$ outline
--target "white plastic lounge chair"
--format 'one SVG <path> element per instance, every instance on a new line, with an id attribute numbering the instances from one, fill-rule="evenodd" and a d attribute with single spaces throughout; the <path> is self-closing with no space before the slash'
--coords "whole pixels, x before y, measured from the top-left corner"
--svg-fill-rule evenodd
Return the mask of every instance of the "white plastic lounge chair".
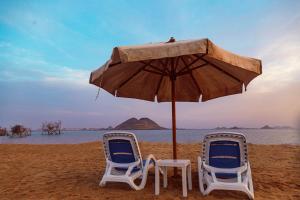
<path id="1" fill-rule="evenodd" d="M 216 190 L 236 190 L 241 191 L 247 194 L 250 199 L 254 199 L 254 194 L 251 171 L 250 164 L 248 160 L 247 151 L 247 147 L 246 140 L 244 135 L 239 133 L 225 132 L 227 133 L 216 133 L 210 134 L 205 136 L 203 143 L 203 157 L 198 157 L 198 162 L 199 184 L 200 190 L 203 195 L 208 195 L 211 191 Z"/>
<path id="2" fill-rule="evenodd" d="M 143 160 L 140 151 L 137 141 L 136 137 L 133 133 L 125 132 L 110 132 L 103 135 L 103 141 L 106 160 L 106 169 L 102 179 L 99 184 L 101 186 L 105 186 L 106 182 L 123 182 L 129 184 L 132 188 L 136 190 L 140 190 L 144 188 L 146 184 L 148 172 L 150 168 L 154 167 L 156 161 L 153 155 L 149 155 L 146 160 Z M 138 185 L 133 182 L 138 178 L 142 178 L 141 183 Z"/>

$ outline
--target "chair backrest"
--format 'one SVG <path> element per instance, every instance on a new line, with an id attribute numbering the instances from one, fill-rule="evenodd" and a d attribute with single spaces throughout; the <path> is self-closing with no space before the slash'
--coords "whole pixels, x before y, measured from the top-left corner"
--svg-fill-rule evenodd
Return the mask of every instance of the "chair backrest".
<path id="1" fill-rule="evenodd" d="M 203 159 L 207 165 L 219 168 L 234 168 L 239 167 L 243 165 L 247 162 L 247 145 L 246 140 L 244 135 L 240 133 L 225 132 L 223 133 L 214 133 L 206 135 L 203 142 Z"/>
<path id="2" fill-rule="evenodd" d="M 136 137 L 133 133 L 127 132 L 108 132 L 103 135 L 103 142 L 105 154 L 106 158 L 111 161 L 117 163 L 130 163 L 138 161 L 140 159 L 141 163 L 141 167 L 143 167 L 143 163 Z"/>

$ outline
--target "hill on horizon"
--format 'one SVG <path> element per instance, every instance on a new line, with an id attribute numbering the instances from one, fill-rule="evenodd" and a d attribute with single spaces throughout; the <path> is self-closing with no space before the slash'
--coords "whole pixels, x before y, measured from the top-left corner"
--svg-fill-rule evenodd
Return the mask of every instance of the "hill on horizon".
<path id="1" fill-rule="evenodd" d="M 113 129 L 116 130 L 162 130 L 167 128 L 165 128 L 160 126 L 155 122 L 152 120 L 148 118 L 141 118 L 139 119 L 135 118 L 131 118 L 127 120 L 118 125 Z"/>

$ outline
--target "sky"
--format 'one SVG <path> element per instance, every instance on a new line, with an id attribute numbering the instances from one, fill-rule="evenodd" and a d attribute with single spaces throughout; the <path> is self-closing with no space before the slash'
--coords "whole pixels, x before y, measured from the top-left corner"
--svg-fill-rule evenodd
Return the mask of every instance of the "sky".
<path id="1" fill-rule="evenodd" d="M 166 41 L 172 36 L 179 40 L 208 38 L 222 48 L 238 54 L 261 59 L 263 64 L 263 74 L 252 81 L 247 88 L 247 92 L 200 103 L 177 103 L 177 128 L 210 128 L 221 126 L 261 127 L 265 125 L 286 125 L 300 128 L 300 1 L 278 1 L 274 0 L 240 1 L 178 1 L 147 1 L 124 1 L 120 0 L 112 1 L 55 1 L 31 1 L 1 0 L 0 8 L 0 126 L 9 127 L 18 123 L 31 128 L 39 128 L 44 121 L 62 121 L 64 127 L 73 128 L 114 126 L 131 117 L 148 117 L 165 127 L 171 127 L 171 104 L 150 102 L 139 100 L 115 97 L 100 89 L 99 98 L 95 100 L 98 90 L 96 86 L 88 84 L 90 72 L 96 69 L 108 60 L 114 47 L 121 46 Z"/>

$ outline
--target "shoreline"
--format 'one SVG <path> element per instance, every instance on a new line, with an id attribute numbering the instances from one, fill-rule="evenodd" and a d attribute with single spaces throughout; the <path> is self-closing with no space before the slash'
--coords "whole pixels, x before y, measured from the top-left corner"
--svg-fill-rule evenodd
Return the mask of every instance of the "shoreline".
<path id="1" fill-rule="evenodd" d="M 100 143 L 102 146 L 102 140 L 98 140 L 100 141 L 83 142 L 79 143 L 43 143 L 39 144 L 35 143 L 34 144 L 28 143 L 0 143 L 0 145 L 29 145 L 38 146 L 55 145 L 84 145 L 98 143 L 96 144 Z M 296 144 L 291 143 L 287 144 L 288 143 L 280 144 L 264 144 L 246 143 L 249 145 L 266 146 L 283 146 L 300 147 L 300 144 Z M 147 143 L 151 144 L 155 144 L 158 143 L 162 145 L 172 145 L 172 142 L 156 142 L 142 141 L 138 143 L 142 143 L 147 144 Z M 185 143 L 177 142 L 177 144 L 184 145 L 201 145 L 202 143 L 202 141 L 198 142 L 189 142 Z"/>
<path id="2" fill-rule="evenodd" d="M 239 127 L 235 128 L 194 128 L 178 128 L 175 130 L 205 130 L 214 131 L 212 130 L 219 131 L 226 131 L 243 130 L 296 130 L 300 131 L 300 128 L 296 128 L 292 127 L 288 128 L 257 128 L 253 127 L 253 128 L 242 127 Z M 159 129 L 127 129 L 123 130 L 115 129 L 101 129 L 101 128 L 93 130 L 86 128 L 88 129 L 73 129 L 71 128 L 66 130 L 62 128 L 61 132 L 70 132 L 85 131 L 89 132 L 100 131 L 105 131 L 109 132 L 118 131 L 140 131 L 159 131 L 168 130 L 172 131 L 172 129 L 171 128 Z M 34 132 L 42 132 L 42 130 L 36 129 L 35 129 L 31 131 Z"/>
<path id="3" fill-rule="evenodd" d="M 92 142 L 98 142 L 102 140 L 102 135 L 107 131 L 67 131 L 62 134 L 58 135 L 43 135 L 38 132 L 33 132 L 31 136 L 23 137 L 14 137 L 4 136 L 0 137 L 0 144 L 82 144 Z M 277 145 L 279 144 L 300 145 L 300 135 L 298 131 L 292 130 L 253 130 L 247 129 L 249 130 L 238 131 L 234 131 L 243 133 L 246 137 L 248 143 L 254 144 Z M 162 130 L 150 131 L 145 130 L 141 131 L 130 131 L 137 136 L 138 140 L 142 142 L 161 142 L 172 143 L 172 134 L 170 130 Z M 197 144 L 202 142 L 205 135 L 211 133 L 221 131 L 197 130 L 177 130 L 177 142 L 184 144 Z"/>

